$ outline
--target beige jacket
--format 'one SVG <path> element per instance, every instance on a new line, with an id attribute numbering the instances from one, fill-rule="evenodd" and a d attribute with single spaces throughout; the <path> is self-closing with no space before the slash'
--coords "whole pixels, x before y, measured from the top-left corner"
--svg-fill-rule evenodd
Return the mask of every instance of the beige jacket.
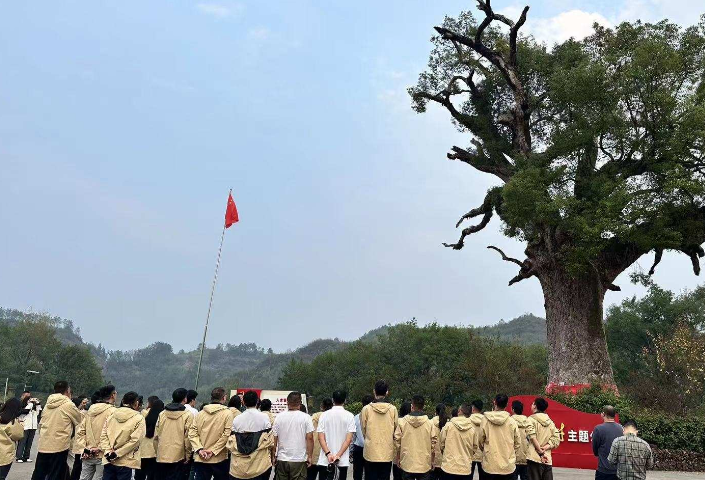
<path id="1" fill-rule="evenodd" d="M 270 411 L 266 411 L 262 413 L 268 414 L 267 415 L 270 421 L 270 424 L 273 425 L 275 420 L 275 415 Z M 315 458 L 314 456 L 313 458 Z"/>
<path id="2" fill-rule="evenodd" d="M 317 462 L 320 454 L 321 447 L 318 436 L 318 433 L 314 433 L 313 438 L 314 442 L 312 454 L 312 457 L 314 464 Z M 312 415 L 312 421 L 314 430 L 312 431 L 317 432 L 319 422 L 321 417 L 324 412 L 317 412 Z"/>
<path id="3" fill-rule="evenodd" d="M 428 473 L 433 467 L 433 455 L 438 439 L 438 427 L 425 415 L 417 415 L 415 412 L 398 420 L 394 436 L 396 448 L 399 456 L 399 466 L 405 473 Z"/>
<path id="4" fill-rule="evenodd" d="M 440 451 L 440 443 L 441 442 L 437 441 L 434 448 L 433 462 L 432 469 L 440 468 L 442 460 L 442 455 Z M 437 415 L 431 419 L 434 426 L 437 430 L 438 435 L 440 438 L 440 419 Z"/>
<path id="5" fill-rule="evenodd" d="M 160 413 L 155 431 L 154 440 L 154 446 L 157 453 L 156 457 L 158 463 L 172 463 L 179 462 L 190 459 L 192 450 L 188 435 L 189 430 L 193 422 L 194 416 L 182 405 L 176 405 L 171 403 Z"/>
<path id="6" fill-rule="evenodd" d="M 233 415 L 233 419 L 235 418 L 242 413 L 240 410 L 234 407 L 228 407 L 230 411 L 231 411 Z"/>
<path id="7" fill-rule="evenodd" d="M 449 420 L 441 431 L 439 440 L 442 456 L 441 469 L 446 473 L 456 475 L 469 475 L 471 472 L 471 466 L 474 450 L 474 429 L 472 421 L 469 417 L 459 416 Z"/>
<path id="8" fill-rule="evenodd" d="M 529 443 L 526 430 L 528 426 L 528 418 L 523 415 L 513 415 L 512 417 L 515 421 L 519 430 L 519 434 L 521 443 L 521 449 L 517 452 L 516 463 L 518 465 L 526 465 L 529 446 Z"/>
<path id="9" fill-rule="evenodd" d="M 80 413 L 74 404 L 71 399 L 62 394 L 55 393 L 49 396 L 42 414 L 38 432 L 39 436 L 38 451 L 41 453 L 56 453 L 69 450 L 71 443 L 71 437 L 76 426 L 80 424 L 82 418 Z"/>
<path id="10" fill-rule="evenodd" d="M 473 426 L 473 440 L 474 442 L 473 447 L 474 455 L 472 461 L 475 462 L 482 462 L 483 456 L 483 452 L 479 448 L 477 444 L 477 440 L 479 436 L 479 431 L 481 423 L 484 417 L 484 414 L 474 413 L 469 417 Z"/>
<path id="11" fill-rule="evenodd" d="M 96 403 L 91 406 L 83 417 L 77 431 L 77 439 L 82 442 L 85 448 L 89 449 L 94 448 L 100 448 L 100 441 L 103 428 L 108 417 L 114 412 L 115 408 L 112 404 L 106 403 Z M 99 458 L 103 456 L 99 453 L 97 456 Z"/>
<path id="12" fill-rule="evenodd" d="M 229 474 L 237 479 L 249 479 L 260 475 L 272 467 L 270 450 L 274 447 L 274 438 L 271 430 L 266 432 L 262 433 L 256 450 L 248 455 L 244 455 L 237 450 L 237 444 L 236 435 L 230 435 L 226 446 L 231 453 L 230 469 Z"/>
<path id="13" fill-rule="evenodd" d="M 552 461 L 551 450 L 557 448 L 560 443 L 560 434 L 554 423 L 546 413 L 537 413 L 530 416 L 528 420 L 528 424 L 526 430 L 527 435 L 530 439 L 536 437 L 540 446 L 548 444 L 550 448 L 546 451 L 544 455 L 547 459 L 547 464 L 552 465 Z M 528 451 L 527 460 L 539 463 L 541 463 L 541 459 L 531 442 Z"/>
<path id="14" fill-rule="evenodd" d="M 364 459 L 371 462 L 393 462 L 395 454 L 394 433 L 397 425 L 398 415 L 396 407 L 390 403 L 384 402 L 374 402 L 365 406 L 362 410 L 360 416 L 361 429 L 364 437 L 365 447 L 363 453 Z"/>
<path id="15" fill-rule="evenodd" d="M 80 426 L 84 421 L 86 414 L 86 410 L 79 410 L 81 417 L 81 422 L 75 427 L 71 447 L 71 453 L 75 455 L 78 454 L 82 454 L 85 447 L 85 439 L 79 435 Z"/>
<path id="16" fill-rule="evenodd" d="M 14 420 L 7 424 L 0 424 L 0 466 L 11 464 L 15 461 L 16 446 L 16 442 L 22 439 L 24 435 L 24 428 L 22 423 L 18 420 Z"/>
<path id="17" fill-rule="evenodd" d="M 146 430 L 144 416 L 138 411 L 122 406 L 114 410 L 107 420 L 101 434 L 100 448 L 104 452 L 114 451 L 117 455 L 116 459 L 110 462 L 103 456 L 102 465 L 111 463 L 112 465 L 137 469 L 141 469 L 141 457 L 139 449 Z"/>
<path id="18" fill-rule="evenodd" d="M 518 426 L 507 411 L 491 411 L 484 414 L 485 418 L 481 425 L 477 442 L 478 446 L 483 452 L 482 468 L 486 473 L 494 475 L 510 475 L 516 470 L 516 457 L 521 448 L 521 443 Z"/>
<path id="19" fill-rule="evenodd" d="M 232 430 L 233 414 L 226 406 L 217 403 L 206 405 L 195 418 L 189 430 L 188 436 L 190 441 L 191 447 L 194 453 L 202 449 L 212 451 L 214 456 L 207 460 L 202 459 L 199 454 L 194 455 L 194 461 L 201 463 L 218 463 L 227 459 L 227 455 L 226 444 L 230 436 Z"/>
<path id="20" fill-rule="evenodd" d="M 149 438 L 145 435 L 141 442 L 140 447 L 140 455 L 141 459 L 149 459 L 156 458 L 156 452 L 154 444 L 154 438 Z M 141 412 L 145 420 L 149 413 L 150 409 L 146 408 Z M 146 428 L 146 422 L 145 425 Z"/>

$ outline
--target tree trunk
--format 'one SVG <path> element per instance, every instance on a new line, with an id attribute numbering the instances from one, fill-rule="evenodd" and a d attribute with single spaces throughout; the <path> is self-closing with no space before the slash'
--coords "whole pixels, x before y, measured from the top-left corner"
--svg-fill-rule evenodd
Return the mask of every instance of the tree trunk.
<path id="1" fill-rule="evenodd" d="M 568 387 L 599 383 L 609 388 L 616 388 L 607 347 L 603 323 L 603 303 L 605 291 L 599 276 L 595 271 L 571 275 L 564 267 L 553 262 L 550 268 L 546 268 L 538 275 L 543 289 L 544 295 L 547 325 L 547 334 L 549 357 L 549 368 L 548 389 L 564 390 Z"/>

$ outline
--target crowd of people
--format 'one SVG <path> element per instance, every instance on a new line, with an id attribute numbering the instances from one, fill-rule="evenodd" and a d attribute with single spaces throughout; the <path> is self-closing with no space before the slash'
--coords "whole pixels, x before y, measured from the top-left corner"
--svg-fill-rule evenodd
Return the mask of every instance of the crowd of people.
<path id="1" fill-rule="evenodd" d="M 209 401 L 196 409 L 197 392 L 178 387 L 167 404 L 154 395 L 143 408 L 142 399 L 136 392 L 126 392 L 118 404 L 116 387 L 106 384 L 89 399 L 81 397 L 72 400 L 70 386 L 64 381 L 57 382 L 44 407 L 26 391 L 20 399 L 9 399 L 0 410 L 0 480 L 5 480 L 13 462 L 28 462 L 35 429 L 39 428 L 38 452 L 31 480 L 179 480 L 269 480 L 274 471 L 274 480 L 346 480 L 351 462 L 353 480 L 448 480 L 499 479 L 552 480 L 552 453 L 560 444 L 560 433 L 548 414 L 548 401 L 538 396 L 531 405 L 531 416 L 524 416 L 524 405 L 500 393 L 493 399 L 491 411 L 484 411 L 480 399 L 453 409 L 449 416 L 445 404 L 436 405 L 436 416 L 428 417 L 424 397 L 417 395 L 398 409 L 389 400 L 389 385 L 381 379 L 374 384 L 373 394 L 362 398 L 363 410 L 356 416 L 345 409 L 346 394 L 342 389 L 320 403 L 321 411 L 309 416 L 298 391 L 287 396 L 287 410 L 273 415 L 271 402 L 251 390 L 228 399 L 225 388 L 213 388 Z M 644 480 L 653 460 L 649 445 L 638 437 L 635 423 L 617 424 L 615 408 L 606 405 L 602 415 L 605 422 L 593 431 L 593 450 L 599 461 L 595 480 Z"/>

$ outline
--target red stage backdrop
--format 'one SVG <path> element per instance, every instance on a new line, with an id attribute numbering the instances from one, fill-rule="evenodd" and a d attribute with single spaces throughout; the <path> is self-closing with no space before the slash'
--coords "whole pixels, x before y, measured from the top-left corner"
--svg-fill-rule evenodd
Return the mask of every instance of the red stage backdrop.
<path id="1" fill-rule="evenodd" d="M 549 406 L 546 412 L 551 418 L 560 432 L 561 438 L 561 443 L 559 447 L 552 451 L 553 465 L 557 467 L 589 469 L 595 470 L 597 466 L 597 458 L 593 455 L 591 442 L 594 427 L 602 423 L 601 415 L 584 413 L 570 408 L 551 399 L 547 399 Z M 536 396 L 516 396 L 510 398 L 507 410 L 511 413 L 511 403 L 515 400 L 521 401 L 524 406 L 524 413 L 527 417 L 531 415 L 531 406 Z"/>

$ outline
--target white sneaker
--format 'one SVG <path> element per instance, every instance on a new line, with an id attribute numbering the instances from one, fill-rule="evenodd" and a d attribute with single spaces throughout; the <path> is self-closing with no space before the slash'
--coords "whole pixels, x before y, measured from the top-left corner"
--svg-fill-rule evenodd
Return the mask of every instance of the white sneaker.
<path id="1" fill-rule="evenodd" d="M 33 461 L 30 459 L 26 459 L 25 462 L 30 463 Z"/>
<path id="2" fill-rule="evenodd" d="M 16 462 L 19 463 L 24 463 L 24 460 L 20 459 L 17 459 Z"/>

